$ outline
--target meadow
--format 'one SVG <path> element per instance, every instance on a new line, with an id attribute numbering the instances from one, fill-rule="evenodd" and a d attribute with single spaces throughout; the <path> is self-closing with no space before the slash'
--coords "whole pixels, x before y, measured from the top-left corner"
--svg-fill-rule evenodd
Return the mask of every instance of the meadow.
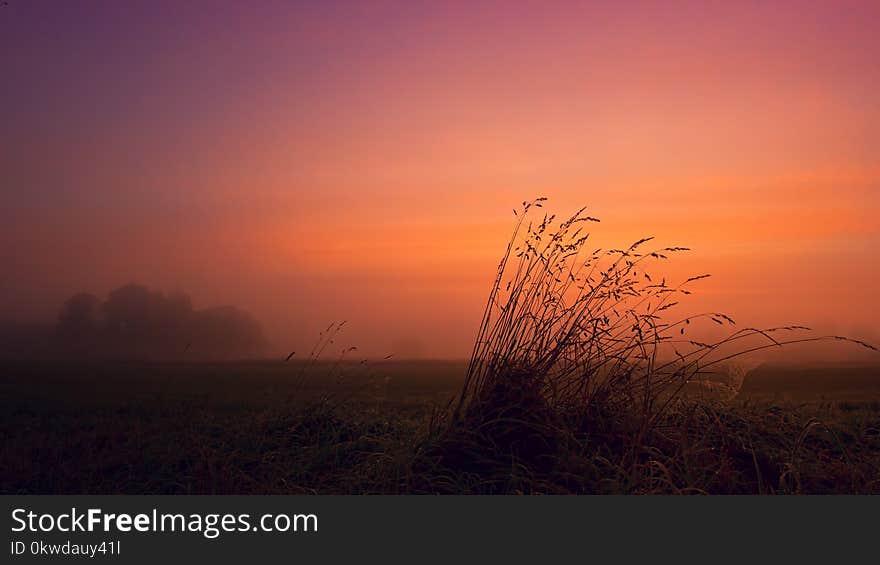
<path id="1" fill-rule="evenodd" d="M 345 322 L 330 324 L 304 359 L 230 363 L 21 362 L 4 365 L 0 389 L 4 437 L 0 488 L 7 493 L 480 493 L 675 494 L 880 493 L 880 364 L 760 366 L 746 374 L 737 368 L 739 360 L 788 347 L 843 345 L 876 359 L 876 346 L 844 336 L 817 334 L 805 326 L 743 327 L 721 311 L 679 314 L 693 286 L 710 275 L 700 274 L 675 283 L 656 271 L 664 260 L 689 250 L 683 247 L 653 247 L 649 236 L 623 248 L 593 249 L 588 227 L 599 221 L 581 209 L 565 220 L 541 211 L 546 198 L 523 202 L 490 291 L 468 361 L 350 361 L 355 348 L 344 349 L 336 360 L 328 359 Z"/>
<path id="2" fill-rule="evenodd" d="M 493 445 L 474 438 L 451 445 L 440 418 L 461 387 L 467 363 L 448 361 L 382 361 L 370 365 L 268 361 L 215 363 L 31 362 L 3 362 L 0 377 L 0 426 L 4 440 L 0 446 L 0 489 L 4 494 L 109 493 L 147 494 L 278 493 L 880 493 L 880 368 L 869 366 L 822 366 L 764 365 L 747 374 L 738 397 L 726 401 L 694 397 L 669 412 L 636 454 L 620 419 L 586 427 L 572 437 L 543 435 L 539 458 L 517 451 L 496 438 Z"/>

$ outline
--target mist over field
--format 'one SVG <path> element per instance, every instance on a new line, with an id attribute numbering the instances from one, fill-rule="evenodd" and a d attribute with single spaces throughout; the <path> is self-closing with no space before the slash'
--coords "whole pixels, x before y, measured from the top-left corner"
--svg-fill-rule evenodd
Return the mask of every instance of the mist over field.
<path id="1" fill-rule="evenodd" d="M 113 290 L 103 300 L 87 292 L 77 293 L 66 300 L 59 310 L 54 324 L 24 326 L 11 324 L 0 328 L 3 339 L 0 355 L 13 359 L 120 360 L 147 360 L 151 359 L 180 360 L 194 360 L 258 358 L 268 354 L 268 343 L 257 320 L 233 306 L 222 306 L 195 311 L 190 297 L 183 293 L 165 294 L 131 282 Z"/>

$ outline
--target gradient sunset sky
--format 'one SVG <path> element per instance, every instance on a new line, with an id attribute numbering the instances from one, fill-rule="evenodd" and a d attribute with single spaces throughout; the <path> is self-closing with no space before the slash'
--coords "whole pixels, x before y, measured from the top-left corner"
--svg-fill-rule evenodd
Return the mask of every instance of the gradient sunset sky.
<path id="1" fill-rule="evenodd" d="M 332 320 L 348 319 L 346 340 L 369 355 L 466 356 L 518 202 L 547 195 L 550 209 L 562 214 L 589 204 L 599 242 L 616 248 L 648 234 L 695 251 L 669 265 L 670 278 L 712 272 L 685 310 L 719 309 L 753 325 L 800 323 L 875 341 L 880 236 L 880 2 L 867 2 L 147 2 L 10 0 L 1 7 L 0 170 L 0 319 L 50 320 L 65 297 L 83 289 L 100 294 L 129 281 L 191 293 L 198 307 L 232 303 L 256 314 L 279 349 L 302 349 Z"/>

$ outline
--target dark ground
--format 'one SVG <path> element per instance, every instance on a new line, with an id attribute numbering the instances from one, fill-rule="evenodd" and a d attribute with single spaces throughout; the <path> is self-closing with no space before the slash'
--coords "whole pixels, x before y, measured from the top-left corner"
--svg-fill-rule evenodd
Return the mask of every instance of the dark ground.
<path id="1" fill-rule="evenodd" d="M 305 368 L 302 364 L 274 362 L 210 363 L 98 363 L 4 362 L 0 367 L 0 493 L 237 493 L 628 492 L 632 493 L 749 492 L 880 492 L 880 371 L 866 366 L 807 367 L 763 366 L 749 374 L 738 398 L 724 403 L 698 402 L 673 410 L 636 454 L 621 443 L 613 425 L 592 425 L 571 441 L 555 442 L 550 466 L 478 442 L 454 453 L 470 453 L 464 464 L 451 455 L 438 431 L 438 416 L 461 384 L 464 363 L 399 361 L 366 365 L 321 363 Z"/>

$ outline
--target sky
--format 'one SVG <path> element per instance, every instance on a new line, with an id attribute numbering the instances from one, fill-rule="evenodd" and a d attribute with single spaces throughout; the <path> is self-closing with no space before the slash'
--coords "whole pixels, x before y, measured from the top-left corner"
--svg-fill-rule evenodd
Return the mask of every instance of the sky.
<path id="1" fill-rule="evenodd" d="M 466 357 L 514 218 L 511 210 L 524 199 L 546 195 L 551 210 L 564 215 L 584 205 L 603 222 L 593 230 L 600 243 L 616 248 L 647 235 L 694 250 L 667 267 L 671 279 L 710 271 L 685 310 L 718 309 L 752 325 L 804 324 L 865 339 L 880 341 L 875 319 L 880 237 L 880 5 L 876 2 L 222 2 L 9 0 L 0 5 L 0 265 L 0 320 L 51 320 L 66 297 L 83 289 L 100 295 L 129 281 L 192 295 L 197 307 L 231 303 L 256 315 L 279 350 L 307 348 L 329 321 L 348 320 L 343 340 L 372 356 Z"/>

